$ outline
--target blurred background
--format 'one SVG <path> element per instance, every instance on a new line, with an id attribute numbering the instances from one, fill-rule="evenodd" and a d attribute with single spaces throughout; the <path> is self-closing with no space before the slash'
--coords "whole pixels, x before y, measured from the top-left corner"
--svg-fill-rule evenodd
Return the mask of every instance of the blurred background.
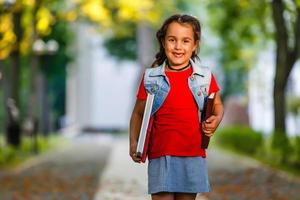
<path id="1" fill-rule="evenodd" d="M 129 121 L 141 75 L 146 67 L 150 67 L 158 48 L 155 33 L 166 18 L 174 13 L 185 13 L 198 17 L 202 26 L 202 35 L 199 56 L 203 65 L 211 68 L 221 89 L 221 93 L 225 109 L 225 117 L 211 145 L 234 154 L 245 155 L 276 169 L 283 170 L 295 179 L 300 176 L 300 66 L 299 62 L 300 48 L 300 0 L 263 0 L 259 1 L 241 0 L 145 0 L 141 1 L 131 0 L 0 0 L 0 173 L 0 199 L 20 198 L 35 199 L 46 199 L 44 195 L 30 196 L 35 185 L 24 177 L 20 180 L 9 172 L 32 158 L 43 157 L 51 150 L 70 145 L 70 138 L 104 141 L 106 148 L 100 150 L 96 148 L 84 156 L 100 151 L 103 159 L 93 164 L 105 167 L 106 157 L 112 149 L 107 144 L 114 141 L 111 137 L 127 137 Z M 266 194 L 258 199 L 299 199 L 299 183 L 289 182 L 282 193 Z M 229 187 L 222 190 L 220 180 L 212 180 L 217 189 L 209 198 L 214 199 L 243 199 L 226 196 L 223 190 L 231 191 Z M 79 185 L 83 192 L 75 196 L 62 196 L 68 192 L 61 191 L 60 197 L 67 199 L 90 199 L 95 191 Z M 15 180 L 28 186 L 20 192 L 15 191 Z M 88 183 L 96 187 L 98 179 L 91 184 L 90 180 L 96 174 L 89 174 Z M 24 173 L 33 172 L 32 167 L 27 167 Z M 47 172 L 43 171 L 40 175 L 43 181 Z M 102 168 L 95 167 L 95 173 L 100 172 Z M 61 185 L 68 185 L 69 181 L 64 180 Z M 49 186 L 45 186 L 44 192 L 50 191 Z M 58 183 L 54 179 L 53 188 Z M 91 172 L 90 168 L 82 174 Z M 53 168 L 46 163 L 46 168 Z M 58 175 L 64 174 L 58 170 Z"/>

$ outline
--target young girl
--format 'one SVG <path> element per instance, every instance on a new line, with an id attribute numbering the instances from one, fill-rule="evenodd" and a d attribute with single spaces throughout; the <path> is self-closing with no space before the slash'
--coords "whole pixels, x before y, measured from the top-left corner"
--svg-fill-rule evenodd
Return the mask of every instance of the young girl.
<path id="1" fill-rule="evenodd" d="M 147 93 L 154 93 L 155 96 L 151 114 L 152 120 L 148 151 L 148 193 L 151 194 L 153 200 L 195 200 L 197 193 L 208 192 L 210 188 L 208 179 L 205 149 L 201 149 L 201 133 L 211 137 L 220 123 L 223 116 L 223 106 L 220 97 L 218 93 L 219 89 L 214 77 L 209 68 L 199 66 L 199 59 L 197 55 L 199 42 L 201 37 L 201 29 L 199 21 L 194 17 L 187 15 L 173 15 L 165 21 L 156 34 L 160 49 L 151 68 L 146 69 L 138 91 L 136 103 L 133 110 L 130 122 L 130 155 L 134 161 L 140 163 L 141 159 L 137 156 L 136 151 L 137 143 L 147 96 Z M 216 97 L 214 101 L 214 106 L 213 115 L 201 124 L 199 114 L 203 108 L 204 98 L 212 93 L 216 93 Z"/>

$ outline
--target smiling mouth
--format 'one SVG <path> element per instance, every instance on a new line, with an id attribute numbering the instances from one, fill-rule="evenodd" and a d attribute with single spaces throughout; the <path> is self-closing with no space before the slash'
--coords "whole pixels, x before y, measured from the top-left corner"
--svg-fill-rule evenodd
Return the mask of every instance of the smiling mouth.
<path id="1" fill-rule="evenodd" d="M 179 58 L 183 56 L 183 53 L 173 53 L 173 55 L 177 58 Z"/>

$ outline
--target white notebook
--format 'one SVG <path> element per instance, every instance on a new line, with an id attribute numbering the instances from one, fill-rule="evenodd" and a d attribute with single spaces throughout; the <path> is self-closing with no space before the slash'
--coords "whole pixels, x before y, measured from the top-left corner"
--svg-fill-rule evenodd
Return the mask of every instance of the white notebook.
<path id="1" fill-rule="evenodd" d="M 146 138 L 147 132 L 148 127 L 151 114 L 153 103 L 154 98 L 154 94 L 152 94 L 148 93 L 146 103 L 144 112 L 143 117 L 142 123 L 139 135 L 138 143 L 137 148 L 137 155 L 138 157 L 142 157 Z"/>

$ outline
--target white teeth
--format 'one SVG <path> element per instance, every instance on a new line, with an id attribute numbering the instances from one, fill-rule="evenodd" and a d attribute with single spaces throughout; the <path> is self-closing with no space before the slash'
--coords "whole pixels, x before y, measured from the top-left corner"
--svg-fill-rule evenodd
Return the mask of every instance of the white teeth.
<path id="1" fill-rule="evenodd" d="M 174 56 L 176 57 L 180 57 L 184 54 L 180 53 L 174 53 Z"/>

